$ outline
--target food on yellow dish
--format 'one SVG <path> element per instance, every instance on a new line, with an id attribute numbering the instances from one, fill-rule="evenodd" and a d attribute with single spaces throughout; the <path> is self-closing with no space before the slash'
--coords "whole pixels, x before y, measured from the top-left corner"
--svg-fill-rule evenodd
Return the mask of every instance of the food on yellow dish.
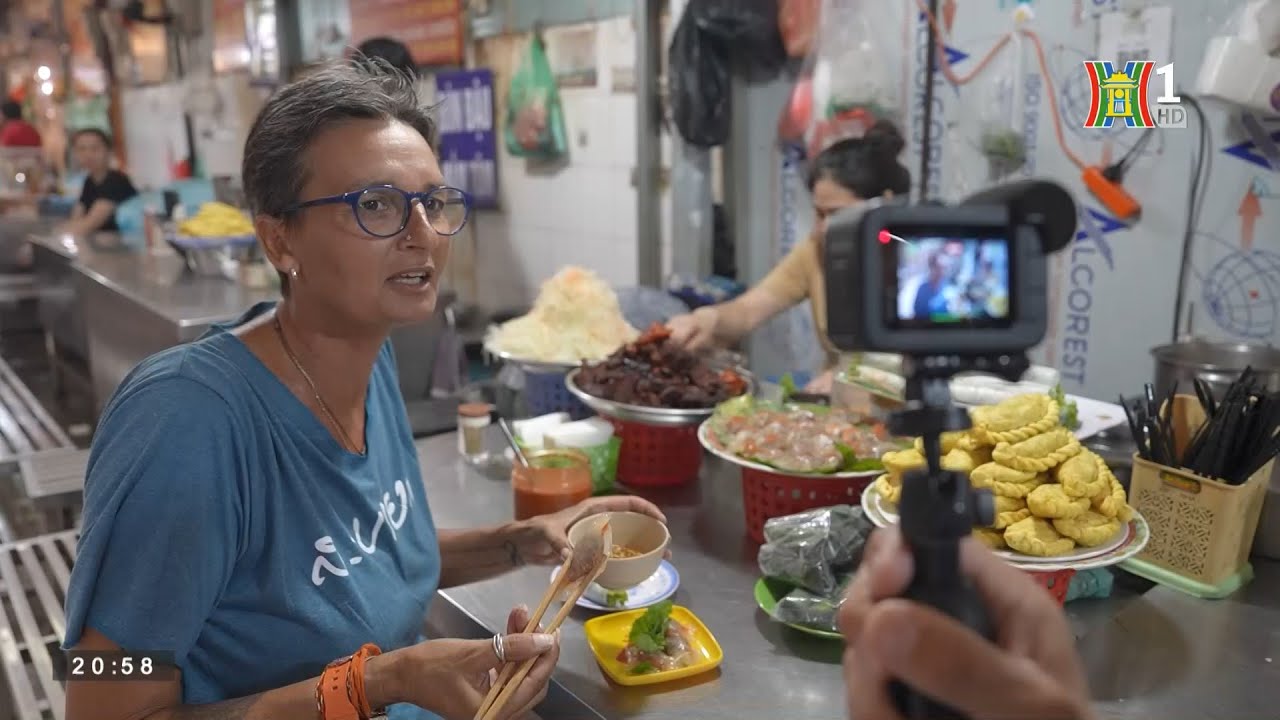
<path id="1" fill-rule="evenodd" d="M 1006 545 L 1003 531 L 987 528 L 975 528 L 972 534 L 981 543 L 994 550 L 1004 549 Z"/>
<path id="2" fill-rule="evenodd" d="M 614 544 L 611 549 L 609 555 L 609 559 L 621 559 L 638 557 L 644 554 L 644 553 L 625 546 Z"/>
<path id="3" fill-rule="evenodd" d="M 1026 501 L 1031 513 L 1040 518 L 1053 519 L 1063 519 L 1072 518 L 1082 514 L 1090 508 L 1090 500 L 1086 498 L 1071 498 L 1059 483 L 1043 484 L 1036 488 L 1027 496 Z"/>
<path id="4" fill-rule="evenodd" d="M 1063 535 L 1072 539 L 1079 544 L 1086 547 L 1094 547 L 1103 544 L 1112 539 L 1121 528 L 1120 521 L 1105 516 L 1090 510 L 1072 518 L 1051 520 L 1054 528 Z"/>
<path id="5" fill-rule="evenodd" d="M 182 235 L 196 237 L 227 237 L 251 235 L 255 232 L 253 224 L 239 208 L 223 203 L 215 201 L 204 203 L 195 215 L 179 223 L 178 232 Z"/>
<path id="6" fill-rule="evenodd" d="M 883 474 L 878 477 L 875 483 L 875 488 L 881 497 L 883 502 L 895 505 L 899 502 L 901 490 L 901 481 L 888 474 Z"/>
<path id="7" fill-rule="evenodd" d="M 486 339 L 486 345 L 493 350 L 522 360 L 576 364 L 582 360 L 594 361 L 603 359 L 625 344 L 636 339 L 640 333 L 625 320 L 614 291 L 596 274 L 583 268 L 571 266 L 565 268 L 542 284 L 532 309 L 529 313 L 491 329 Z"/>
<path id="8" fill-rule="evenodd" d="M 993 461 L 1018 470 L 1043 472 L 1055 467 L 1080 452 L 1081 446 L 1072 433 L 1064 428 L 1057 428 L 1016 443 L 998 443 L 992 453 Z"/>
<path id="9" fill-rule="evenodd" d="M 974 422 L 973 435 L 980 440 L 992 444 L 1003 442 L 1015 443 L 1044 432 L 1058 425 L 1058 404 L 1046 395 L 1038 394 L 1024 394 L 1009 398 L 995 405 L 971 409 L 971 418 Z"/>
<path id="10" fill-rule="evenodd" d="M 1010 526 L 1005 530 L 1004 539 L 1010 548 L 1026 554 L 1041 557 L 1049 557 L 1066 554 L 1074 548 L 1075 544 L 1072 539 L 1061 535 L 1048 520 L 1035 517 L 1029 517 Z"/>
<path id="11" fill-rule="evenodd" d="M 643 674 L 671 670 L 689 666 L 695 660 L 689 630 L 678 622 L 670 618 L 672 603 L 668 600 L 649 607 L 634 623 L 630 631 L 627 645 L 620 651 L 617 660 L 626 665 L 631 674 Z"/>
<path id="12" fill-rule="evenodd" d="M 1062 487 L 1065 493 L 1074 498 L 1093 498 L 1107 488 L 1107 482 L 1099 470 L 1099 457 L 1090 451 L 1084 450 L 1053 469 L 1053 476 Z"/>

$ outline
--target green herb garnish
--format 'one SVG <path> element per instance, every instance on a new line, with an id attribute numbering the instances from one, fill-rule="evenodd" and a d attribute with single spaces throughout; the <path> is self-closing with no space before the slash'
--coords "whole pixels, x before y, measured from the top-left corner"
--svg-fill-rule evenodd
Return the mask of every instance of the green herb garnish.
<path id="1" fill-rule="evenodd" d="M 788 372 L 783 375 L 780 379 L 779 384 L 781 386 L 782 396 L 781 400 L 785 403 L 788 399 L 798 391 L 797 386 L 792 375 Z"/>
<path id="2" fill-rule="evenodd" d="M 656 672 L 658 670 L 653 665 L 646 661 L 642 661 L 631 668 L 630 674 L 637 675 L 647 674 Z"/>
<path id="3" fill-rule="evenodd" d="M 1050 391 L 1049 396 L 1058 403 L 1059 407 L 1061 424 L 1068 429 L 1075 430 L 1080 427 L 1080 422 L 1078 418 L 1078 407 L 1076 402 L 1067 398 L 1060 382 Z"/>
<path id="4" fill-rule="evenodd" d="M 664 652 L 666 643 L 666 632 L 673 604 L 668 600 L 649 607 L 642 616 L 634 622 L 629 634 L 629 643 L 634 646 L 642 652 L 651 654 Z"/>
<path id="5" fill-rule="evenodd" d="M 607 592 L 606 597 L 606 607 L 624 607 L 628 599 L 628 593 L 624 590 L 612 590 Z"/>

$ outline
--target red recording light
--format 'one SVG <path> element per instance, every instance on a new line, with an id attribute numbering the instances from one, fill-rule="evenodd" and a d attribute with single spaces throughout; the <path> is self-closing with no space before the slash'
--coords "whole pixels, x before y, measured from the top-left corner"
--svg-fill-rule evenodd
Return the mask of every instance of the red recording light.
<path id="1" fill-rule="evenodd" d="M 878 237 L 880 244 L 888 244 L 892 241 L 892 237 L 887 229 L 883 229 L 879 231 Z"/>

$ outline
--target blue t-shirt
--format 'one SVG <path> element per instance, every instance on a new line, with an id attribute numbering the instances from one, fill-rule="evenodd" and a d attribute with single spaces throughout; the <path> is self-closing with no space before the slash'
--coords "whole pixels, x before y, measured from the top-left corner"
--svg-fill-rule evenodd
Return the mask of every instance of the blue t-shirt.
<path id="1" fill-rule="evenodd" d="M 367 390 L 366 455 L 346 452 L 314 414 L 228 329 L 271 309 L 261 303 L 231 326 L 217 327 L 200 340 L 153 355 L 128 374 L 103 413 L 89 459 L 81 537 L 66 602 L 66 647 L 75 646 L 87 625 L 128 649 L 173 652 L 181 670 L 184 703 L 201 704 L 254 694 L 319 675 L 326 664 L 372 641 L 386 651 L 419 641 L 427 608 L 440 580 L 439 550 L 389 343 L 381 349 Z M 389 715 L 397 720 L 435 717 L 412 706 L 395 706 Z"/>

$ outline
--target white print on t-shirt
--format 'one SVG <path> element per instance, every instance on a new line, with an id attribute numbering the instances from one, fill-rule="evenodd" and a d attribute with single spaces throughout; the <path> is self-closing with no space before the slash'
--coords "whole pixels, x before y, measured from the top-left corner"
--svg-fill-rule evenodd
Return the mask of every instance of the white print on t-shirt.
<path id="1" fill-rule="evenodd" d="M 348 538 L 364 555 L 356 554 L 344 561 L 332 536 L 326 535 L 315 541 L 314 546 L 319 554 L 313 564 L 311 580 L 316 587 L 322 585 L 326 578 L 320 573 L 322 569 L 337 577 L 347 577 L 350 573 L 348 565 L 354 566 L 360 564 L 364 556 L 371 556 L 376 552 L 379 535 L 384 527 L 389 528 L 393 544 L 399 540 L 397 532 L 406 522 L 408 510 L 413 500 L 411 486 L 402 480 L 396 482 L 394 488 L 398 501 L 393 501 L 389 492 L 383 493 L 375 520 L 368 534 L 368 542 L 362 536 L 360 518 L 353 518 Z M 336 566 L 326 555 L 334 554 L 337 562 Z"/>

